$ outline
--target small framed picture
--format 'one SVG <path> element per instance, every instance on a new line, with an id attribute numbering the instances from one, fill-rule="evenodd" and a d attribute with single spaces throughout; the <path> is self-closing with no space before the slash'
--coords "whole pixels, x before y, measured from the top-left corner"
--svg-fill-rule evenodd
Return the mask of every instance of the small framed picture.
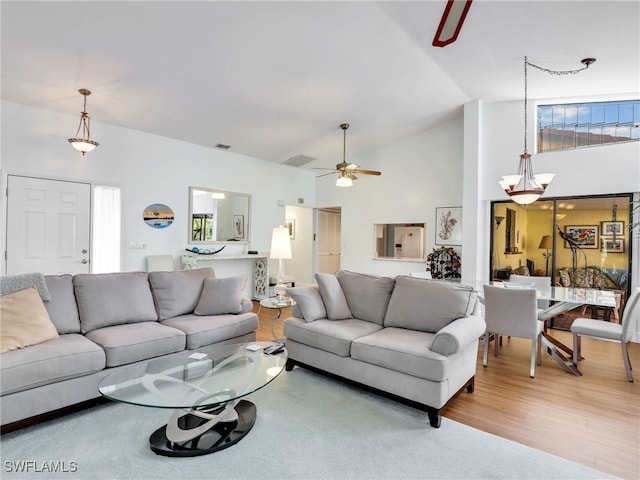
<path id="1" fill-rule="evenodd" d="M 601 235 L 604 236 L 620 235 L 624 235 L 624 221 L 602 221 L 601 224 Z"/>
<path id="2" fill-rule="evenodd" d="M 233 215 L 233 238 L 239 240 L 243 240 L 245 237 L 245 232 L 244 215 Z"/>
<path id="3" fill-rule="evenodd" d="M 601 251 L 609 253 L 624 253 L 624 238 L 617 238 L 615 239 L 607 237 L 601 237 Z"/>
<path id="4" fill-rule="evenodd" d="M 436 207 L 436 228 L 435 245 L 445 245 L 449 246 L 454 245 L 462 245 L 462 207 Z"/>
<path id="5" fill-rule="evenodd" d="M 287 219 L 289 220 L 285 220 L 285 227 L 287 227 L 289 231 L 289 235 L 290 239 L 295 239 L 295 220 L 293 219 Z"/>
<path id="6" fill-rule="evenodd" d="M 565 234 L 569 237 L 580 247 L 584 249 L 596 249 L 599 247 L 598 238 L 598 225 L 582 225 L 580 226 L 565 226 Z M 565 241 L 564 248 L 570 248 L 569 242 Z"/>

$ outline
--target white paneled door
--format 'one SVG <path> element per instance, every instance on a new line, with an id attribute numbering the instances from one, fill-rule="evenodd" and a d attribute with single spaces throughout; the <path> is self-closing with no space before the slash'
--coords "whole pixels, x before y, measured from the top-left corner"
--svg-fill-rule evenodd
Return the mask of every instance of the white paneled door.
<path id="1" fill-rule="evenodd" d="M 91 184 L 9 175 L 7 179 L 7 231 L 6 274 L 10 275 L 33 272 L 41 272 L 45 274 L 80 273 L 89 273 L 91 190 Z"/>
<path id="2" fill-rule="evenodd" d="M 328 210 L 318 210 L 317 240 L 317 272 L 333 274 L 341 268 L 341 213 L 339 208 Z"/>

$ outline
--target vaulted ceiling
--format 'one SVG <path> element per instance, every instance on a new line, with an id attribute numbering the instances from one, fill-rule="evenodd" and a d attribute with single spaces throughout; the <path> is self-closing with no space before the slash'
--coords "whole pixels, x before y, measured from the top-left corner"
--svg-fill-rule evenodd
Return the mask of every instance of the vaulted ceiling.
<path id="1" fill-rule="evenodd" d="M 232 146 L 230 151 L 280 163 L 299 154 L 315 158 L 303 168 L 332 166 L 342 158 L 342 134 L 339 123 L 350 122 L 348 155 L 355 155 L 424 130 L 462 113 L 462 106 L 470 100 L 501 101 L 523 98 L 523 56 L 539 65 L 560 70 L 579 68 L 581 58 L 596 57 L 598 62 L 580 75 L 554 76 L 535 70 L 529 72 L 529 98 L 631 98 L 640 92 L 640 1 L 473 1 L 457 41 L 441 49 L 431 45 L 447 1 L 442 0 L 374 2 L 168 1 L 2 2 L 2 99 L 77 116 L 83 104 L 78 88 L 93 90 L 87 105 L 93 121 L 122 126 L 211 147 L 220 143 Z M 69 124 L 69 136 L 75 133 L 76 121 Z M 93 136 L 100 141 L 99 129 L 94 127 Z"/>

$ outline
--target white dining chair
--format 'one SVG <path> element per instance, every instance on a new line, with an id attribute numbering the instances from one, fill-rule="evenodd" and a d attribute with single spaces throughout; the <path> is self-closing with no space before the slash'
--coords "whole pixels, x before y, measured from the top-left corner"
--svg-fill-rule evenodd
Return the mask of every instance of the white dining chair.
<path id="1" fill-rule="evenodd" d="M 487 326 L 484 338 L 484 347 L 483 366 L 487 367 L 490 336 L 494 336 L 494 356 L 498 355 L 500 334 L 512 337 L 531 339 L 530 377 L 535 378 L 535 364 L 541 365 L 541 334 L 545 323 L 539 320 L 536 299 L 537 293 L 535 289 L 509 289 L 497 286 L 484 285 L 485 322 Z"/>
<path id="2" fill-rule="evenodd" d="M 640 286 L 633 290 L 625 307 L 620 324 L 595 319 L 579 318 L 575 319 L 570 328 L 573 335 L 573 364 L 577 365 L 581 355 L 581 338 L 585 337 L 614 342 L 618 342 L 621 344 L 622 354 L 628 381 L 633 382 L 632 368 L 629 357 L 627 345 L 637 328 L 640 318 Z"/>
<path id="3" fill-rule="evenodd" d="M 534 288 L 539 291 L 550 293 L 552 285 L 551 282 L 551 277 L 518 275 L 512 274 L 507 281 L 507 284 L 528 285 L 533 284 Z M 538 308 L 542 310 L 549 308 L 549 301 L 545 299 L 537 299 Z"/>

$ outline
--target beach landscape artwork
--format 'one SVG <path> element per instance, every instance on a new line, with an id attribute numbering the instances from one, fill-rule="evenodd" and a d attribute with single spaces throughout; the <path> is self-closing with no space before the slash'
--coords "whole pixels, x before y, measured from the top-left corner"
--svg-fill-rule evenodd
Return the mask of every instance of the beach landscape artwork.
<path id="1" fill-rule="evenodd" d="M 172 209 L 166 205 L 159 203 L 155 203 L 146 207 L 143 212 L 143 219 L 146 224 L 153 228 L 157 228 L 159 229 L 168 227 L 174 222 L 174 213 Z"/>

